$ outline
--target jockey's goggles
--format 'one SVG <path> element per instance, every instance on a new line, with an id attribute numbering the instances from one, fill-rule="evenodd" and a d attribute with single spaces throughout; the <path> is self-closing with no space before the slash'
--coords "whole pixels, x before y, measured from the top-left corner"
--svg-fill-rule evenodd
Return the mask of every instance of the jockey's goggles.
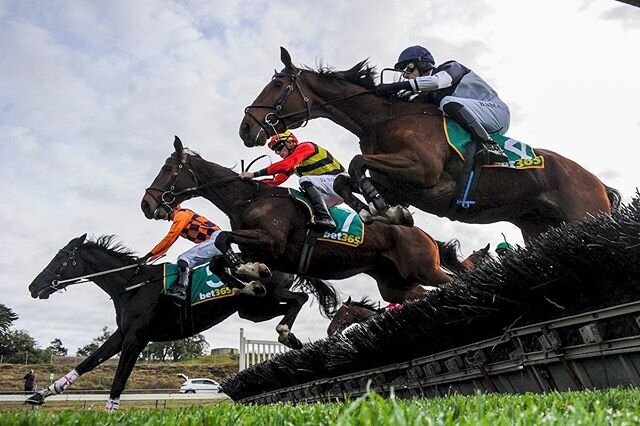
<path id="1" fill-rule="evenodd" d="M 406 75 L 411 74 L 414 70 L 416 68 L 416 64 L 412 62 L 410 62 L 403 66 L 401 70 L 403 74 L 403 76 Z"/>
<path id="2" fill-rule="evenodd" d="M 285 141 L 283 140 L 279 140 L 273 144 L 272 149 L 276 154 L 279 154 L 281 150 L 285 147 Z"/>

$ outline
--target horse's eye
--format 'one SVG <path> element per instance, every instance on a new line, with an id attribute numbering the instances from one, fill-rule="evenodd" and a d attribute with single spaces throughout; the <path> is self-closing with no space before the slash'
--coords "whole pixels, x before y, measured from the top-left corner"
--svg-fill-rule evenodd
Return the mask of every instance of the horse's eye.
<path id="1" fill-rule="evenodd" d="M 170 166 L 163 166 L 162 171 L 168 173 L 172 172 L 172 167 Z"/>
<path id="2" fill-rule="evenodd" d="M 277 89 L 282 87 L 283 86 L 283 82 L 279 80 L 274 80 L 273 83 L 273 87 Z"/>

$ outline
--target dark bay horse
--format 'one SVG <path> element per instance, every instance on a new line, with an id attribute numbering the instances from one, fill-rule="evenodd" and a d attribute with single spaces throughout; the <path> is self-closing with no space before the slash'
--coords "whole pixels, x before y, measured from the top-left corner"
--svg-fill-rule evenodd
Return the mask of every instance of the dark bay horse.
<path id="1" fill-rule="evenodd" d="M 508 221 L 520 228 L 525 240 L 565 221 L 573 221 L 600 212 L 609 213 L 620 204 L 620 195 L 578 164 L 552 151 L 536 149 L 537 153 L 545 158 L 543 169 L 516 170 L 492 167 L 484 168 L 478 181 L 475 196 L 476 205 L 466 210 L 455 205 L 456 185 L 462 179 L 463 163 L 446 142 L 442 114 L 434 105 L 373 95 L 375 70 L 363 60 L 348 71 L 336 72 L 325 69 L 317 71 L 296 68 L 286 50 L 281 47 L 281 59 L 286 67 L 274 76 L 246 111 L 239 130 L 240 136 L 246 146 L 264 145 L 268 137 L 283 130 L 299 127 L 309 120 L 320 117 L 326 118 L 345 128 L 358 137 L 362 155 L 355 156 L 349 168 L 349 173 L 356 183 L 341 189 L 340 193 L 348 204 L 354 202 L 351 192 L 363 186 L 364 172 L 368 170 L 375 185 L 387 202 L 414 206 L 426 212 L 468 223 L 488 223 Z M 398 215 L 399 221 L 407 215 Z"/>
<path id="2" fill-rule="evenodd" d="M 287 188 L 273 187 L 258 181 L 244 181 L 234 172 L 184 149 L 180 140 L 176 137 L 174 143 L 175 152 L 169 157 L 143 198 L 141 208 L 147 218 L 164 216 L 179 203 L 194 196 L 202 196 L 214 204 L 230 218 L 233 231 L 223 231 L 218 238 L 219 248 L 224 252 L 232 242 L 240 247 L 242 255 L 249 260 L 260 261 L 279 271 L 297 273 L 301 254 L 307 233 L 306 225 L 308 219 L 305 207 L 290 198 Z M 384 300 L 397 303 L 424 296 L 426 291 L 421 285 L 435 286 L 452 280 L 442 269 L 439 243 L 419 228 L 375 223 L 365 226 L 365 241 L 355 248 L 318 239 L 305 275 L 322 279 L 344 279 L 360 273 L 368 274 L 376 280 L 381 295 Z M 442 264 L 451 271 L 461 266 Z"/>
<path id="3" fill-rule="evenodd" d="M 109 295 L 115 305 L 117 329 L 98 349 L 50 388 L 39 391 L 27 399 L 27 403 L 43 405 L 46 397 L 61 392 L 79 376 L 92 370 L 103 362 L 120 352 L 119 362 L 111 388 L 108 406 L 109 410 L 117 408 L 121 394 L 139 355 L 150 341 L 168 341 L 182 339 L 208 329 L 236 312 L 243 318 L 255 322 L 265 321 L 283 315 L 281 323 L 290 329 L 301 308 L 309 297 L 304 293 L 288 291 L 294 281 L 291 275 L 274 272 L 270 279 L 263 282 L 267 290 L 267 296 L 260 298 L 239 295 L 210 301 L 192 306 L 188 309 L 178 306 L 161 296 L 163 285 L 163 265 L 148 265 L 137 267 L 138 260 L 130 251 L 113 242 L 113 236 L 100 237 L 97 241 L 86 241 L 86 234 L 72 240 L 60 250 L 47 266 L 28 287 L 33 298 L 46 299 L 54 292 L 67 287 L 66 280 L 113 269 L 124 269 L 90 279 Z M 284 343 L 293 348 L 302 348 L 301 342 L 290 333 Z"/>
<path id="4" fill-rule="evenodd" d="M 360 301 L 352 301 L 350 298 L 341 305 L 332 319 L 327 329 L 327 334 L 330 336 L 336 333 L 341 332 L 353 324 L 359 323 L 377 314 L 383 313 L 386 309 L 378 306 L 365 297 Z"/>

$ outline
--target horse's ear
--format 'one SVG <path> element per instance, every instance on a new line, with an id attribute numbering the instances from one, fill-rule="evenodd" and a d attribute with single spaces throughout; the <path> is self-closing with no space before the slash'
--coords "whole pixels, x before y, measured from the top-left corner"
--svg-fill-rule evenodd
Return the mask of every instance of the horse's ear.
<path id="1" fill-rule="evenodd" d="M 281 60 L 285 66 L 285 68 L 292 70 L 294 70 L 297 68 L 292 64 L 292 60 L 291 57 L 289 53 L 285 48 L 281 46 L 280 48 L 281 52 Z"/>
<path id="2" fill-rule="evenodd" d="M 484 251 L 488 252 L 490 248 L 490 243 L 489 243 L 483 248 L 483 252 Z"/>
<path id="3" fill-rule="evenodd" d="M 87 233 L 86 233 L 82 235 L 78 238 L 79 245 L 80 244 L 84 243 L 85 239 L 86 241 Z"/>
<path id="4" fill-rule="evenodd" d="M 346 305 L 350 305 L 351 301 L 351 296 L 347 299 L 347 301 L 343 303 Z"/>
<path id="5" fill-rule="evenodd" d="M 176 153 L 181 154 L 183 150 L 183 145 L 179 137 L 175 135 L 174 140 L 174 146 Z"/>

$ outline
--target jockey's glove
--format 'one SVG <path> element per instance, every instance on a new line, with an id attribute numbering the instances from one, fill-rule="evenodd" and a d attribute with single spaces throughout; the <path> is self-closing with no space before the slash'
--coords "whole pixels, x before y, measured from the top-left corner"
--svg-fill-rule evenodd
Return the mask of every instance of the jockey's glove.
<path id="1" fill-rule="evenodd" d="M 413 88 L 409 81 L 404 81 L 400 82 L 385 84 L 381 84 L 377 86 L 374 90 L 376 94 L 381 95 L 388 96 L 397 94 L 400 91 L 405 90 L 409 91 L 413 91 Z"/>

